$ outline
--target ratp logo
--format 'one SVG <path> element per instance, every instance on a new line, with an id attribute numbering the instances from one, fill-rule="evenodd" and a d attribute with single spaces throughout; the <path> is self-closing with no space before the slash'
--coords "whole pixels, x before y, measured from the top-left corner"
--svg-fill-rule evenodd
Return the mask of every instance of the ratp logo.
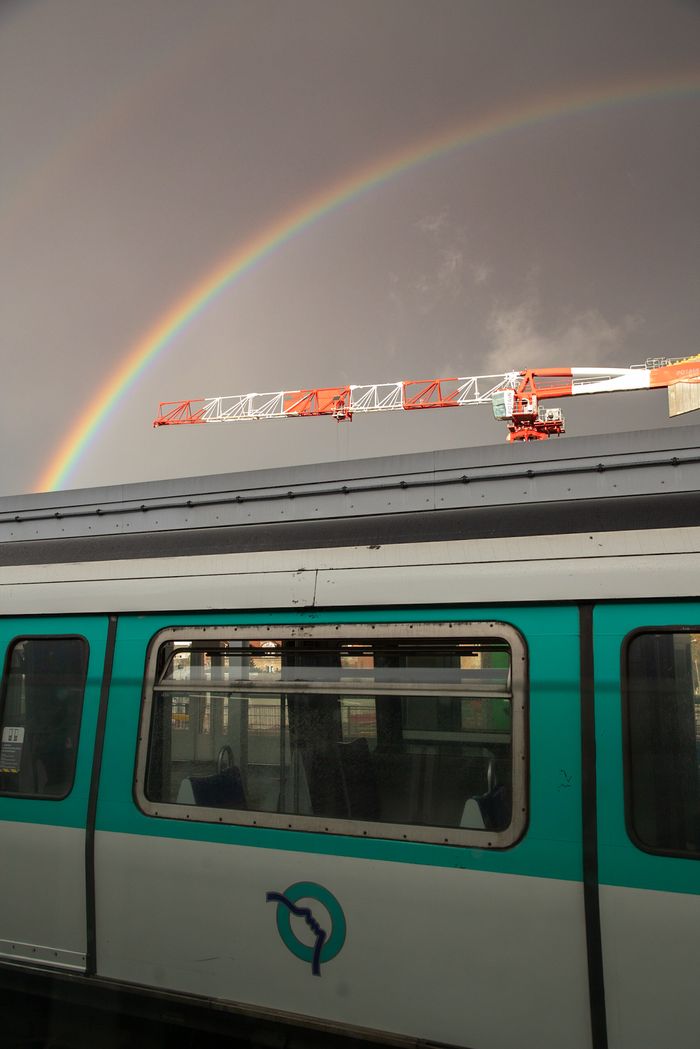
<path id="1" fill-rule="evenodd" d="M 342 908 L 333 894 L 322 886 L 312 882 L 300 882 L 292 885 L 283 892 L 266 892 L 266 901 L 277 903 L 277 928 L 282 940 L 291 953 L 301 960 L 310 963 L 313 976 L 320 976 L 320 966 L 336 957 L 344 945 L 346 934 L 346 921 Z M 314 942 L 312 946 L 302 941 L 293 930 L 291 920 L 292 916 L 303 918 L 312 935 Z M 330 930 L 325 929 L 320 923 L 327 921 L 320 909 L 324 909 L 330 919 Z M 312 906 L 297 906 L 300 900 L 309 901 Z M 314 904 L 321 905 L 314 914 Z"/>

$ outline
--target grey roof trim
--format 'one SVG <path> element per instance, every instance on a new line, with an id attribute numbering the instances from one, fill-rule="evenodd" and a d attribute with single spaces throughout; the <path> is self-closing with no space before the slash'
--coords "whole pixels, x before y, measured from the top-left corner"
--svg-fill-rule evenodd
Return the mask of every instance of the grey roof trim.
<path id="1" fill-rule="evenodd" d="M 700 499 L 696 493 L 669 493 L 583 501 L 576 500 L 493 507 L 476 507 L 352 517 L 240 525 L 98 535 L 0 543 L 0 566 L 42 564 L 213 554 L 312 549 L 354 546 L 381 546 L 403 543 L 568 534 L 590 532 L 700 526 Z"/>
<path id="2" fill-rule="evenodd" d="M 0 500 L 0 543 L 26 543 L 40 541 L 243 527 L 458 510 L 526 506 L 672 493 L 696 493 L 700 488 L 700 449 L 695 426 L 535 444 L 455 450 L 192 479 L 184 479 L 20 497 L 6 497 Z"/>

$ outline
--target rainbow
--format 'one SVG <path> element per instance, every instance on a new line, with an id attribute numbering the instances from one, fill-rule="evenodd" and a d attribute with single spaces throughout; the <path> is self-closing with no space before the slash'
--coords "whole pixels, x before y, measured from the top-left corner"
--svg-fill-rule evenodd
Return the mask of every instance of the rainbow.
<path id="1" fill-rule="evenodd" d="M 63 487 L 99 431 L 106 423 L 119 402 L 159 354 L 204 311 L 216 296 L 293 237 L 347 202 L 380 186 L 404 172 L 460 149 L 521 129 L 556 119 L 643 101 L 675 99 L 700 92 L 700 71 L 694 71 L 653 79 L 647 78 L 595 87 L 585 87 L 554 97 L 538 97 L 508 109 L 486 115 L 452 127 L 373 161 L 303 200 L 241 244 L 194 284 L 135 342 L 68 431 L 38 479 L 36 489 L 50 491 Z"/>

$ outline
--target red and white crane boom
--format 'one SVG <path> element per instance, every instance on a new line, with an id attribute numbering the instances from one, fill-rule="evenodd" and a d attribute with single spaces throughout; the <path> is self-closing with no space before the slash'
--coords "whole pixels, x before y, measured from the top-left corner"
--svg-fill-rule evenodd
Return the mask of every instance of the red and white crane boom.
<path id="1" fill-rule="evenodd" d="M 322 416 L 331 416 L 339 421 L 352 419 L 354 414 L 389 411 L 456 407 L 491 403 L 496 418 L 508 423 L 508 441 L 544 439 L 564 432 L 564 419 L 560 409 L 542 407 L 540 402 L 578 395 L 650 389 L 668 388 L 670 412 L 674 414 L 700 407 L 700 356 L 681 360 L 649 361 L 647 365 L 621 368 L 568 367 L 564 368 L 535 368 L 494 375 L 402 381 L 370 385 L 350 385 L 221 396 L 161 403 L 153 426 L 164 426 Z M 670 397 L 674 388 L 684 396 Z"/>

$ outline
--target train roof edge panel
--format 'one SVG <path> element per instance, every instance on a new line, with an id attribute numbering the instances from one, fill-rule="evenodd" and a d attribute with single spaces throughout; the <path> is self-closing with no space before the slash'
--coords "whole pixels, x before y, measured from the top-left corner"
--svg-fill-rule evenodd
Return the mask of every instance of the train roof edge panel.
<path id="1" fill-rule="evenodd" d="M 677 426 L 664 429 L 524 444 L 448 450 L 228 474 L 0 498 L 0 563 L 12 564 L 172 555 L 176 552 L 188 553 L 354 545 L 527 535 L 699 524 L 700 448 L 696 426 Z M 50 556 L 37 549 L 50 542 L 53 548 Z"/>

